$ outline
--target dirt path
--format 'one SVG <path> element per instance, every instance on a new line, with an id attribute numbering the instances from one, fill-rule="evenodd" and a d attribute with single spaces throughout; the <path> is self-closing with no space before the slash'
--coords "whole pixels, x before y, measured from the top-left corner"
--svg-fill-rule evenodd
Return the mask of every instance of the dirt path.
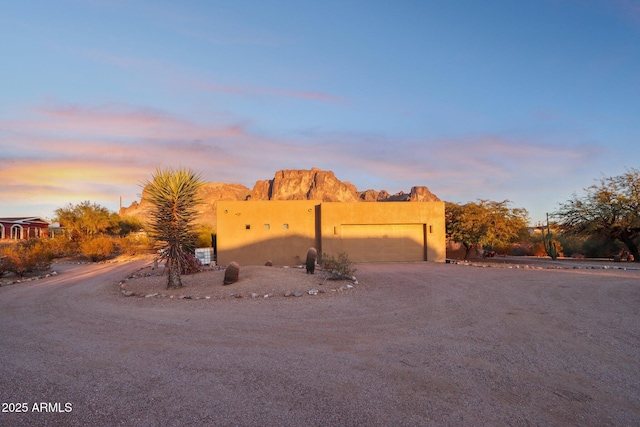
<path id="1" fill-rule="evenodd" d="M 461 265 L 424 263 L 358 265 L 358 288 L 335 297 L 315 297 L 203 301 L 121 297 L 117 282 L 141 263 L 75 267 L 54 278 L 0 288 L 0 319 L 3 329 L 0 351 L 0 402 L 27 403 L 28 413 L 0 413 L 0 425 L 127 425 L 132 426 L 237 425 L 250 426 L 479 425 L 640 425 L 640 271 L 615 270 L 548 270 L 468 267 Z M 56 413 L 33 411 L 33 405 L 43 402 Z"/>

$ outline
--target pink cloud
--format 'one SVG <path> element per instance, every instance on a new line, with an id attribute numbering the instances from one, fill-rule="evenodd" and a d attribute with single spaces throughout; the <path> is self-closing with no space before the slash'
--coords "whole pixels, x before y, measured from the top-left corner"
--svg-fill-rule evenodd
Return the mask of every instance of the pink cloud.
<path id="1" fill-rule="evenodd" d="M 145 108 L 135 108 L 109 105 L 105 106 L 91 107 L 75 105 L 50 105 L 33 109 L 38 116 L 19 121 L 0 121 L 0 127 L 10 129 L 17 133 L 30 134 L 44 133 L 48 135 L 64 135 L 87 138 L 122 138 L 126 139 L 147 138 L 153 138 L 159 140 L 187 140 L 242 136 L 246 133 L 240 124 L 224 125 L 205 125 L 179 118 L 157 110 Z"/>

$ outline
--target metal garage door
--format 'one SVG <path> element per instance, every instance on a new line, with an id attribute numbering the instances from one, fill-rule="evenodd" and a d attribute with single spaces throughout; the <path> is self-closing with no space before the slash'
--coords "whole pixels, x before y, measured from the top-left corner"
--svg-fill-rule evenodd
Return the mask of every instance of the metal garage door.
<path id="1" fill-rule="evenodd" d="M 425 261 L 425 236 L 423 224 L 368 224 L 366 225 L 341 225 L 341 245 L 342 251 L 347 253 L 351 262 L 400 261 Z"/>

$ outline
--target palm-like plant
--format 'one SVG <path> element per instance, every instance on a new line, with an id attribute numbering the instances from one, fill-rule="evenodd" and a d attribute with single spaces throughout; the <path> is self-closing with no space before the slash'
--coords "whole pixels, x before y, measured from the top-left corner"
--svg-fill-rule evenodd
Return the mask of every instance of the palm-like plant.
<path id="1" fill-rule="evenodd" d="M 177 170 L 171 168 L 164 170 L 157 169 L 151 180 L 147 180 L 144 184 L 145 188 L 144 198 L 153 205 L 149 227 L 150 234 L 156 241 L 160 250 L 161 258 L 166 260 L 168 273 L 167 288 L 182 288 L 181 275 L 182 267 L 186 265 L 186 259 L 188 255 L 194 253 L 196 237 L 194 231 L 194 220 L 197 214 L 195 207 L 200 201 L 197 195 L 199 189 L 203 184 L 200 174 L 196 174 L 190 169 L 181 168 Z"/>

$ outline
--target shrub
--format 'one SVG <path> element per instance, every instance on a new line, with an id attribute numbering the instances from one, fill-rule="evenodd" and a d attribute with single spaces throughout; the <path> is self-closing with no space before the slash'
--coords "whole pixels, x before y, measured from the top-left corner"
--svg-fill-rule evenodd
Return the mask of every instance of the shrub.
<path id="1" fill-rule="evenodd" d="M 50 238 L 42 241 L 45 246 L 52 254 L 56 258 L 60 258 L 68 256 L 73 256 L 79 254 L 79 246 L 78 242 L 69 239 L 61 236 L 61 237 Z"/>
<path id="2" fill-rule="evenodd" d="M 202 271 L 202 264 L 198 258 L 194 254 L 186 253 L 181 265 L 182 269 L 181 273 L 186 275 L 196 273 Z"/>
<path id="3" fill-rule="evenodd" d="M 216 233 L 216 228 L 211 226 L 205 225 L 200 225 L 196 231 L 197 235 L 196 242 L 196 247 L 201 248 L 213 247 L 213 237 Z"/>
<path id="4" fill-rule="evenodd" d="M 153 248 L 153 241 L 147 235 L 141 235 L 131 234 L 117 240 L 117 247 L 120 254 L 128 255 L 132 256 L 146 254 L 152 252 Z"/>
<path id="5" fill-rule="evenodd" d="M 51 266 L 53 255 L 42 241 L 36 239 L 20 243 L 14 246 L 8 247 L 3 250 L 2 269 L 2 273 L 7 271 L 12 272 L 21 278 L 23 277 L 25 273 L 37 270 L 48 270 Z"/>
<path id="6" fill-rule="evenodd" d="M 82 242 L 80 246 L 81 253 L 93 262 L 105 260 L 114 254 L 115 250 L 115 244 L 111 238 L 103 236 L 99 236 Z"/>
<path id="7" fill-rule="evenodd" d="M 332 271 L 328 279 L 351 279 L 357 270 L 353 266 L 346 253 L 342 252 L 335 258 L 323 252 L 322 259 L 322 264 Z"/>

